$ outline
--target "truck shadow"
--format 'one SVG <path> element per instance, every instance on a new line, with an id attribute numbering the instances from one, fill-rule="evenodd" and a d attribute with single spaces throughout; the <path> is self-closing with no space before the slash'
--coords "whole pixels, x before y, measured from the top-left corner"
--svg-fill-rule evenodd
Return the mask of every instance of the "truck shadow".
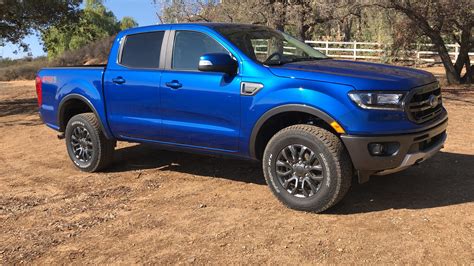
<path id="1" fill-rule="evenodd" d="M 428 161 L 399 173 L 385 176 L 375 176 L 367 183 L 360 185 L 354 182 L 349 192 L 343 200 L 337 205 L 324 213 L 328 214 L 337 214 L 341 215 L 372 212 L 393 209 L 421 209 L 447 206 L 465 203 L 474 202 L 474 155 L 461 154 L 446 152 L 440 152 Z M 109 171 L 114 172 L 145 169 L 156 169 L 160 171 L 172 171 L 201 176 L 206 176 L 262 185 L 266 185 L 260 164 L 254 162 L 205 156 L 178 152 L 159 150 L 155 147 L 147 145 L 137 145 L 116 150 L 115 164 Z"/>
<path id="2" fill-rule="evenodd" d="M 385 176 L 374 176 L 368 183 L 362 184 L 354 184 L 350 191 L 340 203 L 326 212 L 329 214 L 350 214 L 363 213 L 393 209 L 418 209 L 433 208 L 460 204 L 474 202 L 474 155 L 452 153 L 448 152 L 441 152 L 421 164 L 410 168 L 401 172 Z"/>
<path id="3" fill-rule="evenodd" d="M 181 152 L 162 150 L 152 145 L 139 144 L 137 145 L 116 150 L 114 161 L 114 165 L 108 170 L 112 172 L 120 172 L 132 170 L 151 169 L 156 169 L 162 171 L 171 171 L 201 176 L 206 176 L 218 178 L 222 178 L 240 182 L 251 183 L 262 185 L 266 185 L 261 168 L 261 165 L 257 162 L 246 161 L 212 156 L 207 156 Z"/>

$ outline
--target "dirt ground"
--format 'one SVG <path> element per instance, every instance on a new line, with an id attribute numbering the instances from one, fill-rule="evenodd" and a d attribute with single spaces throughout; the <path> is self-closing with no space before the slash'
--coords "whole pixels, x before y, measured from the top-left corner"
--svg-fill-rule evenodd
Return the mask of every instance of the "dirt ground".
<path id="1" fill-rule="evenodd" d="M 447 146 L 432 159 L 400 173 L 382 177 L 373 177 L 369 183 L 361 185 L 354 184 L 346 198 L 338 206 L 323 214 L 316 214 L 293 211 L 282 206 L 272 195 L 266 185 L 259 165 L 254 163 L 164 151 L 149 146 L 119 143 L 113 167 L 104 173 L 90 174 L 77 171 L 67 157 L 64 141 L 56 139 L 56 133 L 42 124 L 38 117 L 33 81 L 0 82 L 0 264 L 27 263 L 43 264 L 54 263 L 116 263 L 215 264 L 234 263 L 297 264 L 332 263 L 397 263 L 474 264 L 474 89 L 444 89 L 444 100 L 450 116 Z"/>

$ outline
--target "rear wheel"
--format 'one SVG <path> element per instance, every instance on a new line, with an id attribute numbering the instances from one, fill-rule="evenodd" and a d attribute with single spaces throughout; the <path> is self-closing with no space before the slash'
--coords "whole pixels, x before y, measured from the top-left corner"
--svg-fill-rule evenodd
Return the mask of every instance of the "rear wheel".
<path id="1" fill-rule="evenodd" d="M 67 125 L 65 135 L 67 150 L 70 158 L 76 167 L 85 172 L 93 172 L 101 170 L 108 166 L 112 162 L 115 142 L 107 139 L 101 129 L 97 117 L 92 113 L 83 113 L 74 116 L 70 119 Z"/>
<path id="2" fill-rule="evenodd" d="M 271 138 L 264 152 L 263 169 L 267 183 L 278 199 L 288 207 L 299 210 L 321 212 L 329 208 L 342 199 L 349 189 L 352 177 L 352 165 L 349 157 L 340 139 L 332 133 L 324 129 L 310 125 L 294 125 L 281 130 Z"/>

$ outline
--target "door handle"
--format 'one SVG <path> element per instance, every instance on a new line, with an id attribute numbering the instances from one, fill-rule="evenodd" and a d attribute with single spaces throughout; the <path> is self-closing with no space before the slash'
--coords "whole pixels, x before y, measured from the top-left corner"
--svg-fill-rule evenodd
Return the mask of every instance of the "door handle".
<path id="1" fill-rule="evenodd" d="M 174 80 L 170 82 L 166 82 L 165 84 L 166 86 L 174 89 L 177 89 L 183 86 L 182 85 L 181 83 L 178 82 L 180 81 Z"/>
<path id="2" fill-rule="evenodd" d="M 118 84 L 122 84 L 126 82 L 125 79 L 119 76 L 119 77 L 114 78 L 113 77 L 112 82 Z"/>

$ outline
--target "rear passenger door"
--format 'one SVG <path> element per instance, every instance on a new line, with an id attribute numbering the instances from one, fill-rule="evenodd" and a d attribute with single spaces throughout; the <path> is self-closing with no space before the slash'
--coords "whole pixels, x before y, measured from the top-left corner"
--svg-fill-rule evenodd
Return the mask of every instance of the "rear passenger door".
<path id="1" fill-rule="evenodd" d="M 200 56 L 207 53 L 229 53 L 227 49 L 208 33 L 191 30 L 182 30 L 178 27 L 170 32 L 166 64 L 161 81 L 161 105 L 163 124 L 162 133 L 163 141 L 173 143 L 196 147 L 233 152 L 238 151 L 238 141 L 240 126 L 240 78 L 238 74 L 231 76 L 222 73 L 200 72 L 198 68 Z"/>
<path id="2" fill-rule="evenodd" d="M 161 118 L 159 106 L 160 102 L 160 93 L 159 89 L 162 70 L 160 67 L 161 53 L 165 31 L 153 31 L 134 33 L 122 37 L 119 51 L 114 51 L 118 56 L 116 61 L 109 62 L 104 75 L 104 91 L 109 125 L 114 135 L 119 138 L 141 140 L 139 139 L 151 140 L 155 140 L 159 139 L 161 128 Z"/>

